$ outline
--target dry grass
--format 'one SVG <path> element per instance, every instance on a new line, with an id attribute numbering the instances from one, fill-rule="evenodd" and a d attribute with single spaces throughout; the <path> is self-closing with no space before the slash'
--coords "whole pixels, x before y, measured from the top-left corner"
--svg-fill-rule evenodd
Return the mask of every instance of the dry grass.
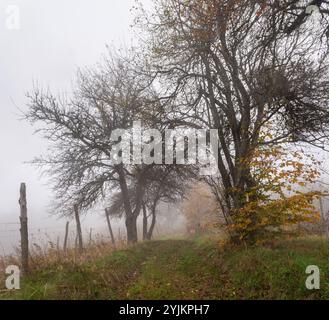
<path id="1" fill-rule="evenodd" d="M 270 243 L 247 248 L 224 245 L 218 238 L 208 237 L 200 237 L 196 239 L 183 239 L 143 242 L 127 248 L 123 241 L 115 248 L 106 241 L 90 242 L 81 256 L 75 249 L 71 249 L 65 254 L 54 245 L 46 250 L 36 246 L 31 249 L 31 274 L 22 280 L 21 290 L 12 291 L 0 294 L 0 299 L 66 299 L 70 300 L 119 299 L 294 299 L 329 299 L 329 286 L 328 241 L 318 237 L 293 238 L 288 240 L 274 240 Z M 310 291 L 305 288 L 305 270 L 308 265 L 317 265 L 321 270 L 321 290 Z M 7 262 L 15 262 L 15 256 L 6 258 Z"/>
<path id="2" fill-rule="evenodd" d="M 29 258 L 29 269 L 32 274 L 44 269 L 55 268 L 59 268 L 64 265 L 69 265 L 77 266 L 92 262 L 107 255 L 116 250 L 125 248 L 127 246 L 124 240 L 117 241 L 115 246 L 108 240 L 103 237 L 99 236 L 94 240 L 90 241 L 85 245 L 82 253 L 79 252 L 78 248 L 74 247 L 69 248 L 65 251 L 56 244 L 50 240 L 41 244 L 33 243 L 30 245 Z M 3 284 L 5 280 L 5 269 L 10 265 L 15 265 L 20 266 L 20 257 L 21 253 L 19 248 L 15 248 L 13 254 L 0 256 L 0 283 Z"/>

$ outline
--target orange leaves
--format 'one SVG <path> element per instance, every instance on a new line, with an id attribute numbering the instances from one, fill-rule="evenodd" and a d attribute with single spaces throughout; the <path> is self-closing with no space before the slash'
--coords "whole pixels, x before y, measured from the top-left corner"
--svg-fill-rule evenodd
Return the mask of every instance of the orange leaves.
<path id="1" fill-rule="evenodd" d="M 268 8 L 268 4 L 264 3 L 263 2 L 260 6 L 260 8 L 256 13 L 256 14 L 258 17 L 262 15 L 266 10 Z"/>
<path id="2" fill-rule="evenodd" d="M 242 161 L 246 166 L 249 164 L 255 187 L 246 190 L 245 195 L 246 201 L 243 207 L 233 213 L 233 223 L 229 226 L 229 230 L 239 235 L 240 240 L 250 241 L 257 241 L 279 232 L 286 226 L 293 225 L 300 222 L 314 222 L 319 218 L 319 214 L 313 204 L 314 200 L 321 195 L 319 192 L 311 192 L 309 186 L 313 184 L 320 175 L 317 169 L 318 163 L 313 156 L 306 155 L 303 151 L 292 151 L 280 146 L 271 147 L 267 146 L 256 149 L 249 158 Z"/>
<path id="3" fill-rule="evenodd" d="M 281 232 L 283 227 L 294 225 L 301 222 L 316 222 L 319 218 L 319 214 L 312 203 L 317 194 L 313 193 L 306 193 L 284 198 L 272 200 L 264 203 L 257 202 L 249 203 L 236 214 L 234 222 L 229 228 L 240 235 L 240 240 L 250 240 L 252 234 L 258 241 L 270 237 L 273 233 L 277 233 Z"/>
<path id="4" fill-rule="evenodd" d="M 265 147 L 257 149 L 253 154 L 250 162 L 252 173 L 255 179 L 262 186 L 266 185 L 266 191 L 269 192 L 282 193 L 300 190 L 315 182 L 315 181 L 320 175 L 317 169 L 318 163 L 313 156 L 304 155 L 303 151 L 296 151 L 284 150 L 284 148 L 280 146 L 274 147 Z M 263 192 L 264 190 L 259 190 Z"/>

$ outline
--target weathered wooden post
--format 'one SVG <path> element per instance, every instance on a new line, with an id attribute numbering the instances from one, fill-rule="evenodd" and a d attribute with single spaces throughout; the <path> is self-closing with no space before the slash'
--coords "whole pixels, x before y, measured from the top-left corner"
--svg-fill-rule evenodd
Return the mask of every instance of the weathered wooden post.
<path id="1" fill-rule="evenodd" d="M 64 244 L 63 245 L 63 250 L 66 255 L 67 252 L 67 245 L 68 237 L 69 227 L 69 223 L 67 220 L 65 230 Z"/>
<path id="2" fill-rule="evenodd" d="M 59 253 L 60 247 L 60 238 L 61 237 L 57 236 L 56 247 L 57 252 Z"/>
<path id="3" fill-rule="evenodd" d="M 75 251 L 77 251 L 78 245 L 78 237 L 76 234 L 75 241 L 75 247 L 74 245 Z"/>
<path id="4" fill-rule="evenodd" d="M 115 240 L 113 232 L 111 225 L 109 214 L 108 210 L 106 209 L 105 208 L 105 213 L 106 217 L 109 230 L 111 238 L 111 241 L 114 246 L 115 246 Z"/>
<path id="5" fill-rule="evenodd" d="M 77 235 L 79 248 L 79 252 L 82 253 L 83 251 L 83 244 L 82 233 L 80 221 L 79 210 L 78 205 L 75 205 L 74 207 L 75 221 L 76 219 Z"/>
<path id="6" fill-rule="evenodd" d="M 328 230 L 327 221 L 327 217 L 325 215 L 323 203 L 323 199 L 321 196 L 319 199 L 320 204 L 321 220 L 323 226 L 322 230 L 323 228 L 323 233 L 325 237 L 329 237 Z"/>
<path id="7" fill-rule="evenodd" d="M 28 272 L 28 252 L 29 248 L 28 243 L 28 225 L 27 210 L 26 189 L 26 185 L 25 183 L 21 183 L 20 190 L 20 196 L 19 200 L 20 210 L 20 223 L 21 245 L 21 270 L 22 274 L 27 274 Z"/>
<path id="8" fill-rule="evenodd" d="M 89 244 L 91 244 L 92 240 L 92 228 L 90 228 L 89 235 Z"/>

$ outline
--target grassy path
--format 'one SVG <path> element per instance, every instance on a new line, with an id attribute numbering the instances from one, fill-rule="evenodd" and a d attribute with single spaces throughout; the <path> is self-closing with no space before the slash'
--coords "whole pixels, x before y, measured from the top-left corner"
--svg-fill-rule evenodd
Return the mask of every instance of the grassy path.
<path id="1" fill-rule="evenodd" d="M 140 244 L 124 250 L 119 250 L 95 261 L 81 264 L 72 263 L 51 265 L 47 268 L 34 273 L 22 282 L 22 289 L 13 293 L 1 294 L 2 299 L 329 299 L 329 246 L 327 242 L 317 239 L 304 239 L 278 242 L 270 247 L 258 247 L 246 249 L 238 248 L 222 250 L 215 240 L 200 240 L 195 241 L 177 240 L 154 241 Z M 310 291 L 305 288 L 305 281 L 307 276 L 305 272 L 306 266 L 313 264 L 318 265 L 321 271 L 321 289 L 316 291 Z"/>
<path id="2" fill-rule="evenodd" d="M 125 286 L 122 291 L 121 298 L 144 299 L 165 299 L 169 297 L 172 299 L 198 299 L 199 297 L 208 298 L 216 298 L 216 292 L 218 292 L 221 282 L 219 277 L 217 277 L 218 271 L 214 263 L 209 263 L 213 257 L 214 252 L 201 252 L 192 241 L 162 241 L 152 243 L 152 253 L 147 256 L 137 272 L 136 277 Z"/>

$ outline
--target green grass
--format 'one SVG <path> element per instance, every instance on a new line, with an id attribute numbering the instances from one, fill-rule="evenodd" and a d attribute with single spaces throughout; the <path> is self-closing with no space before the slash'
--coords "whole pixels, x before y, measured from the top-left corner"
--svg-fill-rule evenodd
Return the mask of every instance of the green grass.
<path id="1" fill-rule="evenodd" d="M 323 240 L 310 238 L 274 242 L 269 246 L 261 246 L 249 248 L 221 248 L 216 240 L 200 238 L 196 240 L 165 240 L 142 243 L 126 249 L 113 252 L 96 261 L 88 262 L 79 265 L 73 263 L 50 265 L 48 269 L 38 270 L 22 281 L 21 290 L 0 295 L 1 299 L 329 299 L 329 244 Z M 310 291 L 305 288 L 306 275 L 305 270 L 308 265 L 317 265 L 321 271 L 321 290 Z"/>

